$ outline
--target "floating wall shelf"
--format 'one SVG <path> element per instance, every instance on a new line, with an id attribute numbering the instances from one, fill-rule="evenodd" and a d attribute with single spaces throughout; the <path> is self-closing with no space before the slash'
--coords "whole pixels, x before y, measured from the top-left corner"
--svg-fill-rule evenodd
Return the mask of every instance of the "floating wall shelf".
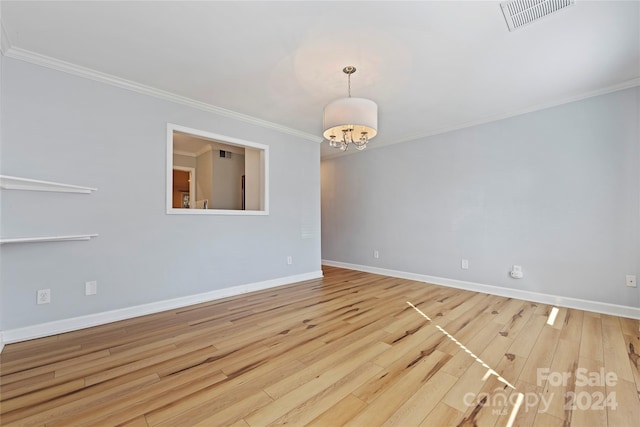
<path id="1" fill-rule="evenodd" d="M 0 188 L 11 190 L 43 191 L 54 192 L 82 193 L 89 194 L 98 189 L 94 188 L 73 185 L 53 182 L 38 180 L 2 175 L 0 175 Z"/>
<path id="2" fill-rule="evenodd" d="M 57 236 L 34 237 L 12 238 L 0 238 L 0 244 L 21 243 L 53 242 L 62 241 L 82 241 L 89 240 L 94 237 L 98 237 L 98 234 L 88 234 L 86 235 L 79 235 Z"/>

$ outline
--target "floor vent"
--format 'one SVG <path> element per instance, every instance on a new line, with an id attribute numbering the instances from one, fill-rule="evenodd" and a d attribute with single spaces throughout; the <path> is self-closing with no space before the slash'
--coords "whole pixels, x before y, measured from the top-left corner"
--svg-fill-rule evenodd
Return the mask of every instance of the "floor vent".
<path id="1" fill-rule="evenodd" d="M 542 18 L 574 4 L 576 0 L 513 0 L 500 3 L 509 31 L 512 31 Z"/>

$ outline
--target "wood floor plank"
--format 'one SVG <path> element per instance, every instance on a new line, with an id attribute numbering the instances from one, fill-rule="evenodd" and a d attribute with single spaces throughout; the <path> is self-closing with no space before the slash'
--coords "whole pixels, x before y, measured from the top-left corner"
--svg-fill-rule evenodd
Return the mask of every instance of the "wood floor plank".
<path id="1" fill-rule="evenodd" d="M 48 405 L 49 401 L 42 402 L 42 405 L 36 405 L 35 411 L 30 410 L 34 406 L 4 414 L 2 418 L 2 426 L 33 426 L 47 424 L 63 419 L 66 420 L 81 412 L 99 405 L 107 401 L 126 395 L 150 384 L 160 380 L 156 375 L 148 375 L 150 376 L 140 378 L 78 398 L 68 401 L 63 404 Z M 45 408 L 41 410 L 37 406 L 42 406 Z"/>
<path id="2" fill-rule="evenodd" d="M 242 419 L 241 419 L 236 422 L 228 426 L 229 427 L 251 427 Z"/>
<path id="3" fill-rule="evenodd" d="M 560 307 L 554 322 L 547 324 L 553 306 L 333 267 L 324 267 L 324 278 L 259 291 L 31 341 L 7 345 L 0 357 L 0 424 L 10 426 L 214 426 L 252 427 L 269 425 L 356 426 L 547 426 L 640 426 L 640 328 L 637 320 Z M 582 384 L 580 374 L 615 373 L 615 381 L 609 384 Z M 552 385 L 549 375 L 569 374 L 569 382 Z M 611 398 L 602 409 L 592 407 L 601 394 Z M 522 405 L 517 407 L 516 396 L 523 396 Z M 408 300 L 429 318 L 407 304 Z M 541 382 L 540 369 L 548 374 Z"/>
<path id="4" fill-rule="evenodd" d="M 623 379 L 619 379 L 614 386 L 606 386 L 606 396 L 612 396 L 611 400 L 615 405 L 615 409 L 612 405 L 607 407 L 607 418 L 609 426 L 636 426 L 640 424 L 640 402 L 635 394 L 636 389 L 633 383 Z"/>
<path id="5" fill-rule="evenodd" d="M 297 359 L 307 366 L 303 369 L 299 370 L 296 375 L 285 378 L 278 382 L 268 386 L 264 389 L 272 398 L 278 399 L 314 379 L 319 377 L 337 363 L 341 363 L 346 360 L 357 356 L 371 347 L 375 346 L 376 352 L 376 356 L 388 349 L 389 345 L 379 340 L 385 336 L 386 332 L 382 331 L 378 331 L 354 341 L 340 349 L 336 349 L 330 353 L 321 353 L 324 357 L 309 359 L 304 357 Z M 322 352 L 326 349 L 322 347 Z"/>
<path id="6" fill-rule="evenodd" d="M 245 425 L 249 425 L 242 417 L 255 411 L 260 409 L 273 402 L 273 399 L 263 391 L 260 391 L 242 400 L 227 407 L 211 416 L 209 416 L 192 425 L 200 427 L 208 427 L 215 425 L 225 426 L 234 424 L 241 421 Z M 191 418 L 189 421 L 190 424 L 195 419 Z"/>
<path id="7" fill-rule="evenodd" d="M 510 353 L 523 357 L 528 358 L 534 346 L 539 338 L 540 333 L 546 324 L 546 317 L 537 315 L 534 312 L 526 323 L 523 329 L 526 333 L 518 333 L 513 343 L 509 350 Z"/>
<path id="8" fill-rule="evenodd" d="M 634 384 L 634 378 L 628 354 L 627 352 L 623 353 L 615 350 L 626 346 L 620 323 L 617 317 L 606 315 L 602 315 L 602 326 L 603 348 L 605 368 L 609 371 L 614 372 L 619 378 Z"/>
<path id="9" fill-rule="evenodd" d="M 568 426 L 571 423 L 572 411 L 567 409 L 565 399 L 558 398 L 576 393 L 576 382 L 579 363 L 580 342 L 563 340 L 559 339 L 554 357 L 549 369 L 537 367 L 538 374 L 536 381 L 536 385 L 543 385 L 543 393 L 542 397 L 551 402 L 547 411 L 551 415 L 557 418 L 563 419 Z M 555 378 L 561 376 L 561 381 Z M 547 377 L 546 381 L 541 379 Z"/>
<path id="10" fill-rule="evenodd" d="M 170 404 L 147 413 L 145 415 L 150 426 L 163 426 L 188 425 L 193 422 L 197 422 L 239 402 L 264 390 L 267 385 L 292 375 L 300 370 L 304 366 L 297 362 L 286 361 L 267 365 L 262 365 L 254 369 L 232 377 L 227 380 L 196 393 L 184 399 L 178 399 Z"/>
<path id="11" fill-rule="evenodd" d="M 483 368 L 484 375 L 480 383 L 480 390 L 475 392 L 475 387 L 468 390 L 465 394 L 461 396 L 466 412 L 462 411 L 463 406 L 459 406 L 458 412 L 465 414 L 460 422 L 464 424 L 493 425 L 500 413 L 495 413 L 504 409 L 504 405 L 496 405 L 500 400 L 500 395 L 508 398 L 513 390 L 506 387 L 504 381 L 498 380 L 498 376 L 504 380 L 505 375 L 499 363 L 503 360 L 510 361 L 505 356 L 505 352 L 511 345 L 513 338 L 506 336 L 498 334 L 475 358 L 472 353 L 462 351 L 455 356 L 458 357 L 465 356 L 467 361 L 465 365 L 469 367 L 473 364 L 477 364 Z M 487 395 L 491 399 L 485 408 L 476 408 L 478 402 L 470 406 L 467 402 L 479 400 L 477 398 L 471 399 L 470 396 L 483 396 Z M 496 332 L 502 325 L 490 323 Z M 455 372 L 447 365 L 442 369 L 448 372 Z M 510 378 L 505 380 L 509 384 L 516 382 Z"/>
<path id="12" fill-rule="evenodd" d="M 418 325 L 410 325 L 410 329 L 387 335 L 383 341 L 390 345 L 390 348 L 375 359 L 374 362 L 380 366 L 387 367 L 404 357 L 407 353 L 412 352 L 418 347 L 420 347 L 419 351 L 427 355 L 438 348 L 438 346 L 444 344 L 445 338 L 441 332 L 432 324 L 422 319 Z"/>
<path id="13" fill-rule="evenodd" d="M 84 379 L 77 379 L 50 387 L 44 388 L 31 393 L 23 394 L 17 397 L 3 400 L 0 406 L 0 413 L 3 414 L 23 407 L 35 405 L 42 401 L 48 401 L 84 388 L 85 384 Z"/>
<path id="14" fill-rule="evenodd" d="M 515 320 L 523 317 L 523 314 L 528 306 L 531 313 L 535 311 L 536 306 L 531 307 L 531 304 L 520 300 L 508 298 L 501 308 L 496 312 L 496 316 L 493 321 L 497 323 L 502 325 L 506 325 Z"/>
<path id="15" fill-rule="evenodd" d="M 114 367 L 151 356 L 156 354 L 175 349 L 175 344 L 168 344 L 159 348 L 146 349 L 142 351 L 133 351 L 132 353 L 122 354 L 113 357 L 109 352 L 103 357 L 86 360 L 73 364 L 67 364 L 64 366 L 56 366 L 55 373 L 55 378 L 75 378 L 82 377 Z"/>
<path id="16" fill-rule="evenodd" d="M 395 411 L 382 425 L 383 427 L 400 426 L 410 425 L 415 426 L 419 425 L 435 407 L 458 379 L 458 378 L 440 370 L 436 373 Z"/>
<path id="17" fill-rule="evenodd" d="M 562 419 L 553 416 L 545 412 L 540 412 L 536 414 L 534 426 L 557 427 L 564 427 L 565 425 Z"/>
<path id="18" fill-rule="evenodd" d="M 512 395 L 517 391 L 498 380 L 496 376 L 489 376 L 477 394 L 472 399 L 470 394 L 465 397 L 465 404 L 469 404 L 460 424 L 462 426 L 476 426 L 491 427 L 495 425 L 499 419 L 509 415 L 509 407 L 508 402 Z"/>
<path id="19" fill-rule="evenodd" d="M 142 359 L 135 360 L 106 369 L 85 376 L 85 382 L 88 386 L 103 382 L 113 378 L 124 376 L 133 372 L 139 371 L 140 369 L 158 364 L 162 362 L 170 360 L 178 356 L 184 352 L 188 352 L 212 347 L 202 343 L 197 343 L 184 349 L 178 349 L 173 347 L 169 347 L 161 349 L 155 349 L 150 352 L 149 356 Z"/>
<path id="20" fill-rule="evenodd" d="M 463 413 L 455 409 L 440 401 L 431 412 L 430 411 L 419 426 L 420 427 L 447 426 L 457 426 L 463 417 Z"/>
<path id="21" fill-rule="evenodd" d="M 485 322 L 481 322 L 485 325 L 467 341 L 465 339 L 465 348 L 471 352 L 463 351 L 458 351 L 455 355 L 443 368 L 444 371 L 449 373 L 454 376 L 459 378 L 476 360 L 471 354 L 480 356 L 487 347 L 492 347 L 497 348 L 496 356 L 500 359 L 504 352 L 510 345 L 512 340 L 499 334 L 503 326 L 489 321 Z M 493 362 L 482 357 L 482 360 L 488 363 Z"/>
<path id="22" fill-rule="evenodd" d="M 564 326 L 564 320 L 567 315 L 569 309 L 562 307 L 556 307 L 554 308 L 558 308 L 555 319 L 552 319 L 555 321 L 550 325 L 554 328 L 558 329 L 562 329 Z"/>
<path id="23" fill-rule="evenodd" d="M 634 378 L 639 398 L 640 396 L 640 332 L 634 334 L 624 334 L 625 345 L 628 355 L 630 365 Z"/>
<path id="24" fill-rule="evenodd" d="M 4 352 L 0 355 L 0 375 L 8 375 L 13 373 L 17 370 L 24 371 L 31 369 L 80 356 L 89 352 L 80 345 L 74 346 L 66 346 L 57 350 L 49 349 L 45 352 L 35 352 L 31 350 L 23 352 L 14 351 L 5 356 Z M 17 342 L 15 345 L 21 344 Z"/>
<path id="25" fill-rule="evenodd" d="M 53 362 L 51 361 L 42 365 L 18 371 L 11 372 L 3 372 L 2 379 L 3 386 L 14 383 L 25 383 L 25 381 L 32 377 L 50 373 L 55 374 L 55 372 L 60 370 L 74 367 L 87 362 L 91 364 L 96 363 L 96 360 L 105 358 L 111 355 L 108 350 L 102 350 L 75 357 L 69 357 L 65 359 Z M 7 387 L 4 392 L 10 389 Z"/>
<path id="26" fill-rule="evenodd" d="M 42 354 L 41 350 L 45 349 L 47 352 L 64 351 L 66 346 L 62 344 L 63 348 L 61 349 L 58 347 L 61 335 L 53 335 L 55 336 L 44 337 L 39 339 L 29 340 L 13 344 L 4 348 L 0 358 L 3 364 L 22 359 L 23 357 L 28 356 L 40 355 Z"/>
<path id="27" fill-rule="evenodd" d="M 291 411 L 295 411 L 298 407 L 337 382 L 361 365 L 366 365 L 366 369 L 362 374 L 366 377 L 370 377 L 381 368 L 372 364 L 367 365 L 370 360 L 388 348 L 386 344 L 378 342 L 367 347 L 327 369 L 312 379 L 308 381 L 286 394 L 279 397 L 272 403 L 244 418 L 247 423 L 252 426 L 269 424 L 273 423 L 282 416 L 286 416 Z M 314 415 L 311 419 L 323 412 L 321 411 Z M 273 397 L 272 392 L 268 393 Z"/>
<path id="28" fill-rule="evenodd" d="M 95 405 L 89 410 L 85 410 L 72 417 L 52 423 L 48 423 L 47 426 L 56 427 L 62 427 L 70 424 L 75 425 L 102 425 L 123 423 L 159 407 L 163 406 L 224 380 L 226 376 L 218 371 L 204 373 L 202 369 L 184 373 L 168 378 L 162 379 L 151 387 L 147 386 L 116 399 L 112 399 L 100 405 Z"/>
<path id="29" fill-rule="evenodd" d="M 584 316 L 584 312 L 580 310 L 572 309 L 568 309 L 563 322 L 562 333 L 561 331 L 560 339 L 566 340 L 570 340 L 581 341 L 582 337 L 583 322 Z"/>
<path id="30" fill-rule="evenodd" d="M 447 354 L 437 350 L 437 346 L 428 341 L 423 345 L 418 345 L 391 364 L 383 369 L 376 377 L 371 379 L 353 392 L 355 396 L 368 403 L 371 403 L 386 392 L 405 376 L 412 372 L 415 366 L 425 361 L 425 359 L 438 360 L 439 365 L 443 366 L 450 360 L 451 356 Z"/>
<path id="31" fill-rule="evenodd" d="M 583 384 L 579 382 L 575 387 L 575 393 L 565 397 L 565 405 L 567 409 L 572 409 L 571 422 L 575 425 L 587 425 L 595 427 L 603 426 L 607 426 L 607 407 L 598 407 L 599 405 L 586 404 L 586 399 L 583 399 L 583 394 L 589 396 L 592 404 L 594 396 L 597 398 L 598 393 L 606 396 L 607 391 L 605 384 L 595 385 Z M 578 362 L 578 369 L 584 370 L 588 373 L 600 372 L 604 367 L 604 361 L 597 359 L 580 358 Z"/>
<path id="32" fill-rule="evenodd" d="M 369 405 L 346 424 L 348 426 L 358 426 L 379 425 L 383 423 L 388 419 L 412 396 L 426 383 L 432 378 L 449 359 L 451 355 L 437 351 L 426 357 L 422 358 L 415 364 L 407 368 L 408 372 L 404 375 L 400 376 L 391 385 L 369 402 Z M 366 401 L 367 396 L 363 396 L 362 400 Z"/>
<path id="33" fill-rule="evenodd" d="M 363 383 L 380 372 L 382 368 L 374 363 L 366 362 L 366 363 L 352 370 L 331 385 L 270 423 L 269 425 L 281 425 L 285 424 L 296 425 L 306 425 L 343 399 L 350 395 L 352 391 L 358 387 Z"/>
<path id="34" fill-rule="evenodd" d="M 543 390 L 543 386 L 538 386 L 522 381 L 516 381 L 512 384 L 517 388 L 509 394 L 514 397 L 509 399 L 503 415 L 498 418 L 494 427 L 507 427 L 511 414 L 515 411 L 517 415 L 514 420 L 513 426 L 520 427 L 531 427 L 536 425 L 535 421 L 539 411 L 542 412 L 546 410 L 543 402 L 541 402 L 541 397 Z M 521 405 L 516 408 L 517 396 L 519 393 L 523 396 Z M 540 426 L 546 426 L 543 424 L 537 424 Z M 577 424 L 580 427 L 585 426 Z"/>
<path id="35" fill-rule="evenodd" d="M 603 361 L 604 359 L 603 346 L 602 325 L 600 317 L 584 316 L 583 325 L 581 333 L 580 348 L 580 357 Z"/>
<path id="36" fill-rule="evenodd" d="M 504 325 L 500 332 L 502 336 L 510 336 L 514 337 L 518 335 L 525 327 L 528 321 L 534 313 L 536 307 L 535 304 L 526 303 L 522 304 L 518 307 L 518 311 L 511 315 L 511 317 Z"/>
<path id="37" fill-rule="evenodd" d="M 557 344 L 559 340 L 560 331 L 551 327 L 546 324 L 530 352 L 519 378 L 531 384 L 537 384 L 538 378 L 538 369 L 550 366 L 556 351 Z"/>
<path id="38" fill-rule="evenodd" d="M 127 422 L 117 425 L 117 427 L 148 427 L 148 425 L 144 416 L 140 416 L 136 418 Z"/>
<path id="39" fill-rule="evenodd" d="M 49 371 L 39 375 L 31 376 L 19 381 L 16 381 L 5 384 L 4 383 L 0 386 L 2 391 L 2 399 L 3 401 L 29 392 L 29 390 L 36 390 L 41 383 L 53 380 L 55 377 L 54 371 Z"/>
<path id="40" fill-rule="evenodd" d="M 636 335 L 640 334 L 640 320 L 635 319 L 623 318 L 618 318 L 622 329 L 623 334 L 628 335 Z"/>
<path id="41" fill-rule="evenodd" d="M 470 342 L 474 337 L 485 329 L 490 328 L 492 331 L 497 327 L 484 323 L 489 321 L 491 315 L 481 314 L 482 310 L 479 309 L 474 312 L 470 311 L 443 327 L 440 325 L 440 321 L 436 320 L 434 323 L 442 328 L 442 332 L 449 338 L 442 347 L 441 350 L 455 356 L 461 348 L 461 344 Z"/>
<path id="42" fill-rule="evenodd" d="M 478 363 L 473 363 L 457 381 L 451 388 L 442 400 L 443 402 L 462 413 L 465 413 L 469 407 L 468 400 L 464 398 L 468 395 L 477 395 L 485 384 L 483 379 L 486 375 L 487 369 Z"/>
<path id="43" fill-rule="evenodd" d="M 491 368 L 497 372 L 500 367 L 500 363 L 504 360 L 508 361 L 507 351 L 513 344 L 514 339 L 510 337 L 504 337 L 498 333 L 498 335 L 494 337 L 489 345 L 484 350 L 479 353 L 479 358 Z M 499 373 L 508 381 L 513 380 L 518 377 L 508 377 L 503 370 Z"/>
<path id="44" fill-rule="evenodd" d="M 367 404 L 353 395 L 354 394 L 349 394 L 307 424 L 307 427 L 332 427 L 344 425 L 366 406 Z"/>
<path id="45" fill-rule="evenodd" d="M 523 357 L 509 352 L 513 347 L 512 343 L 509 348 L 497 362 L 493 359 L 496 366 L 495 371 L 512 385 L 516 384 L 527 361 L 527 357 Z"/>

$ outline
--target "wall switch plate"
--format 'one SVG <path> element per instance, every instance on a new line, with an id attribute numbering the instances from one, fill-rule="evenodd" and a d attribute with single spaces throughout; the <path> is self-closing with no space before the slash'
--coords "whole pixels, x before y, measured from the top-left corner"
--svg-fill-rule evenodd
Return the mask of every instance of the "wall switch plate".
<path id="1" fill-rule="evenodd" d="M 97 281 L 89 281 L 85 283 L 85 295 L 93 295 L 97 294 Z"/>
<path id="2" fill-rule="evenodd" d="M 626 286 L 631 287 L 637 287 L 637 280 L 635 275 L 626 275 Z"/>
<path id="3" fill-rule="evenodd" d="M 292 258 L 292 256 L 288 256 L 287 259 L 287 264 L 290 265 L 293 263 Z"/>
<path id="4" fill-rule="evenodd" d="M 461 262 L 461 269 L 468 269 L 469 267 L 469 261 L 466 259 L 462 259 Z"/>
<path id="5" fill-rule="evenodd" d="M 379 252 L 378 250 L 374 250 L 373 254 L 374 258 L 378 259 L 379 257 Z"/>
<path id="6" fill-rule="evenodd" d="M 37 304 L 46 304 L 50 303 L 51 299 L 51 290 L 49 289 L 42 289 L 37 291 Z"/>

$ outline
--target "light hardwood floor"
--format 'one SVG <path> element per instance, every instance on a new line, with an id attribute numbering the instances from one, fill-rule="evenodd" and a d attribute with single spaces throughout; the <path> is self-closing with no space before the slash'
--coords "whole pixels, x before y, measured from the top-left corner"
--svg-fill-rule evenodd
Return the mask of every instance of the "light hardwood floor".
<path id="1" fill-rule="evenodd" d="M 506 426 L 512 418 L 514 426 L 640 426 L 639 321 L 560 307 L 554 325 L 547 324 L 551 306 L 325 266 L 324 278 L 32 341 L 7 345 L 1 356 L 1 425 L 6 426 L 73 426 L 82 425 L 173 426 L 260 426 L 278 424 L 324 426 Z"/>

